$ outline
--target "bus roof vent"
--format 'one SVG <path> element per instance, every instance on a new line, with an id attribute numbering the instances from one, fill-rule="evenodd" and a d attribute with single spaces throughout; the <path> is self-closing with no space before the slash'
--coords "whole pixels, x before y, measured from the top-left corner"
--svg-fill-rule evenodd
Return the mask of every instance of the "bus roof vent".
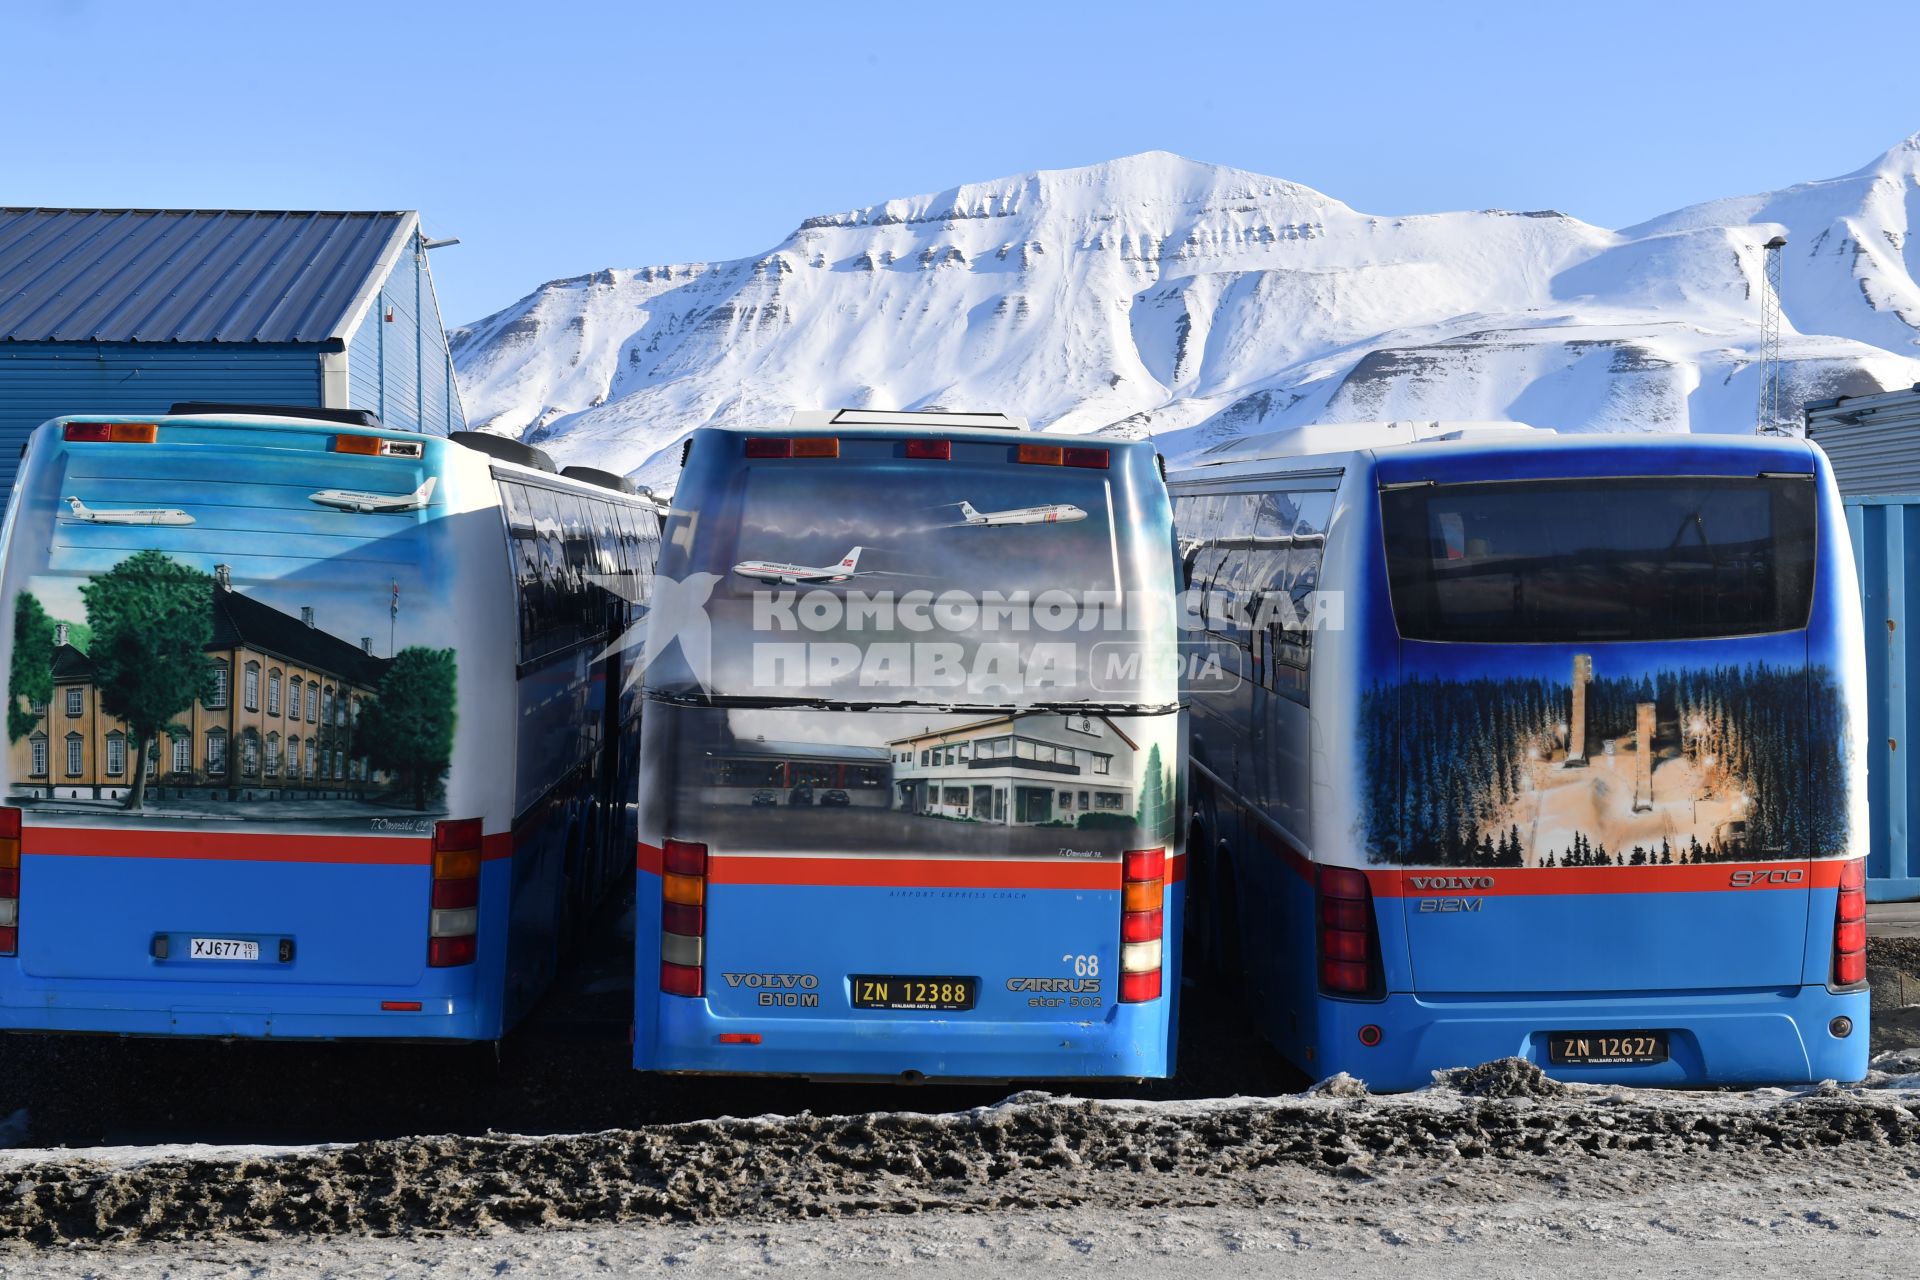
<path id="1" fill-rule="evenodd" d="M 562 467 L 560 474 L 569 478 L 632 495 L 641 494 L 641 488 L 623 476 L 597 468 L 574 465 Z"/>
<path id="2" fill-rule="evenodd" d="M 558 469 L 549 455 L 537 448 L 501 436 L 483 432 L 465 431 L 449 433 L 448 441 L 476 450 L 496 459 L 558 475 Z"/>
<path id="3" fill-rule="evenodd" d="M 796 428 L 858 427 L 948 429 L 992 429 L 1022 431 L 1029 429 L 1028 419 L 999 412 L 964 412 L 933 409 L 910 411 L 888 411 L 857 409 L 825 409 L 821 410 L 795 410 L 789 426 Z"/>
<path id="4" fill-rule="evenodd" d="M 307 420 L 337 424 L 386 429 L 379 417 L 371 410 L 345 408 L 325 408 L 312 406 L 202 401 L 175 402 L 168 411 L 170 416 L 266 416 Z"/>

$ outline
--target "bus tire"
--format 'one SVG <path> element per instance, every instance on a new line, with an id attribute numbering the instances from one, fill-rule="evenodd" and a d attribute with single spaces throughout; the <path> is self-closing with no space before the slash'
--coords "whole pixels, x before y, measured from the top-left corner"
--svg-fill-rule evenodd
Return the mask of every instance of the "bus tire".
<path id="1" fill-rule="evenodd" d="M 1186 846 L 1188 862 L 1183 917 L 1183 972 L 1196 981 L 1209 981 L 1217 976 L 1217 901 L 1213 894 L 1213 860 L 1203 825 L 1197 822 L 1189 829 Z"/>
<path id="2" fill-rule="evenodd" d="M 1217 887 L 1214 909 L 1210 914 L 1216 933 L 1211 961 L 1216 988 L 1221 994 L 1237 996 L 1246 989 L 1247 979 L 1235 879 L 1228 849 L 1223 844 L 1213 851 L 1212 859 Z"/>

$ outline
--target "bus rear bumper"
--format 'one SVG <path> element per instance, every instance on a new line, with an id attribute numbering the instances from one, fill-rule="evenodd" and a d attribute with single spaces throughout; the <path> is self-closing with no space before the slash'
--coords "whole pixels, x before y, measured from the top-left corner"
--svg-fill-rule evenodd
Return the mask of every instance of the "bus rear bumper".
<path id="1" fill-rule="evenodd" d="M 1034 1079 L 1165 1078 L 1171 1071 L 1168 1012 L 1165 1000 L 1109 1007 L 1104 1016 L 1084 1021 L 976 1021 L 961 1013 L 947 1020 L 896 1015 L 867 1018 L 718 1017 L 704 999 L 660 997 L 656 1036 L 637 1035 L 634 1062 L 636 1069 L 665 1072 L 903 1079 Z M 723 1033 L 731 1037 L 758 1036 L 758 1042 L 719 1039 Z"/>
<path id="2" fill-rule="evenodd" d="M 480 1041 L 500 1038 L 498 1012 L 479 1010 L 470 999 L 441 994 L 398 992 L 354 994 L 319 994 L 269 990 L 224 993 L 160 992 L 136 989 L 0 988 L 0 1032 L 98 1033 L 115 1035 L 318 1040 L 351 1039 Z"/>
<path id="3" fill-rule="evenodd" d="M 1527 1059 L 1558 1080 L 1654 1087 L 1757 1086 L 1859 1081 L 1866 1073 L 1869 1054 L 1869 994 L 1865 991 L 1834 993 L 1821 985 L 1781 990 L 1606 997 L 1454 1000 L 1397 993 L 1380 1002 L 1320 1001 L 1320 1061 L 1306 1064 L 1319 1078 L 1345 1071 L 1378 1091 L 1412 1090 L 1431 1084 L 1434 1071 L 1512 1057 Z M 1671 1055 L 1666 1062 L 1635 1065 L 1566 1065 L 1549 1062 L 1548 1037 L 1552 1032 L 1619 1032 L 1666 1031 Z M 1851 1021 L 1851 1032 L 1843 1038 L 1829 1028 L 1841 1016 Z M 1379 1042 L 1369 1047 L 1361 1039 L 1366 1028 L 1379 1028 Z"/>

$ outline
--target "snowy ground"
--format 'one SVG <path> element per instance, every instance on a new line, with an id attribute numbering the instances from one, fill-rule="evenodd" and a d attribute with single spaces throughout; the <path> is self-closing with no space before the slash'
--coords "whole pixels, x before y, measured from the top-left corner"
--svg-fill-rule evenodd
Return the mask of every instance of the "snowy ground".
<path id="1" fill-rule="evenodd" d="M 1156 1103 L 1094 1102 L 1030 1095 L 959 1114 L 761 1117 L 547 1138 L 428 1138 L 243 1153 L 159 1149 L 11 1153 L 1 1166 L 0 1271 L 38 1276 L 284 1272 L 335 1275 L 673 1270 L 683 1274 L 873 1275 L 911 1264 L 919 1274 L 1202 1275 L 1226 1262 L 1248 1274 L 1329 1275 L 1415 1266 L 1418 1274 L 1778 1272 L 1909 1258 L 1920 1245 L 1920 1207 L 1910 1202 L 1920 1160 L 1920 1054 L 1887 1055 L 1869 1086 L 1707 1095 L 1555 1085 L 1524 1064 L 1490 1064 L 1422 1094 L 1375 1099 L 1350 1082 L 1300 1097 Z"/>

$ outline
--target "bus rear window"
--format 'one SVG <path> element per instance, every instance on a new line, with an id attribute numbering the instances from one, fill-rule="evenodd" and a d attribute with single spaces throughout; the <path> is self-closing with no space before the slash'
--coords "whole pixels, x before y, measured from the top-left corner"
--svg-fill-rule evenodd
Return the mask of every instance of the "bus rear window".
<path id="1" fill-rule="evenodd" d="M 1400 635 L 1413 640 L 1491 643 L 1650 641 L 1748 635 L 1797 629 L 1806 625 L 1813 586 L 1815 485 L 1805 476 L 1723 478 L 1620 478 L 1409 486 L 1382 491 L 1381 505 L 1393 607 Z"/>

